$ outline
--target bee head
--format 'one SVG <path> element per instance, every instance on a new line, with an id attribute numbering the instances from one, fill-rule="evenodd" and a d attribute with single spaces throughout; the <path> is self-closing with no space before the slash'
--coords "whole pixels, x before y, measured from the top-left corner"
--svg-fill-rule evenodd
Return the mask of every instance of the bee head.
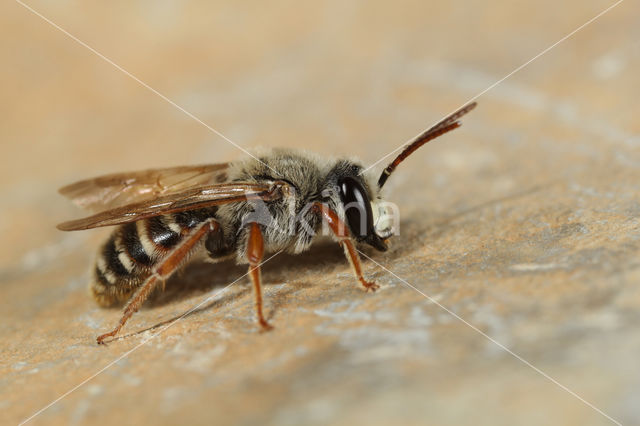
<path id="1" fill-rule="evenodd" d="M 388 249 L 386 241 L 393 233 L 391 222 L 388 218 L 388 212 L 381 206 L 385 205 L 377 197 L 376 187 L 367 183 L 364 177 L 360 175 L 361 167 L 348 161 L 338 163 L 329 176 L 334 193 L 338 196 L 331 201 L 340 207 L 337 210 L 343 213 L 343 219 L 349 229 L 351 236 L 357 241 L 371 246 L 380 251 L 384 251 Z"/>
<path id="2" fill-rule="evenodd" d="M 345 213 L 345 219 L 353 237 L 358 241 L 365 243 L 375 248 L 380 251 L 386 251 L 388 248 L 385 240 L 392 235 L 392 229 L 389 221 L 385 220 L 386 215 L 379 203 L 373 200 L 372 194 L 366 189 L 361 180 L 357 177 L 346 176 L 342 178 L 338 181 L 338 185 L 340 197 Z"/>

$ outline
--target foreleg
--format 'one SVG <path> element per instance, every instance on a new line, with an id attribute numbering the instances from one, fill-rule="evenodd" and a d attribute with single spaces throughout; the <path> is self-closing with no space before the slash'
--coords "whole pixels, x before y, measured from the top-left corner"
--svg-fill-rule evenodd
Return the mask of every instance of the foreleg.
<path id="1" fill-rule="evenodd" d="M 332 210 L 327 206 L 321 203 L 314 203 L 312 209 L 317 212 L 320 212 L 324 220 L 325 220 L 343 248 L 346 256 L 353 269 L 354 274 L 358 280 L 366 290 L 374 291 L 380 287 L 376 283 L 365 280 L 362 273 L 361 263 L 348 229 L 346 225 L 338 216 L 336 212 Z"/>

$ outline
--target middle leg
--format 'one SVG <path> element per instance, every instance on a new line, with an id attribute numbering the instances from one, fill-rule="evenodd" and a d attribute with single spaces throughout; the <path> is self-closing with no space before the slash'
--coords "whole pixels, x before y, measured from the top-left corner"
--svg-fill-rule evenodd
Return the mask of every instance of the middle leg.
<path id="1" fill-rule="evenodd" d="M 264 331 L 273 328 L 265 319 L 263 315 L 263 304 L 261 286 L 261 273 L 260 264 L 264 255 L 264 245 L 262 233 L 258 224 L 252 221 L 249 225 L 249 234 L 247 246 L 247 256 L 249 263 L 249 274 L 254 288 L 256 313 L 258 322 Z"/>

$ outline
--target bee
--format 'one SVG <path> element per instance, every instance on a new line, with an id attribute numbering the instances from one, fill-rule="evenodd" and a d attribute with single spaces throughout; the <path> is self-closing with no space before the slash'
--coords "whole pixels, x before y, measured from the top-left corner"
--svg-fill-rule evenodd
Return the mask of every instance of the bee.
<path id="1" fill-rule="evenodd" d="M 377 180 L 357 161 L 345 159 L 323 159 L 305 151 L 289 149 L 272 149 L 246 159 L 230 163 L 176 167 L 107 175 L 74 183 L 60 189 L 60 193 L 82 207 L 99 212 L 87 217 L 58 224 L 58 230 L 71 231 L 110 226 L 117 226 L 99 250 L 89 289 L 95 301 L 103 307 L 126 303 L 121 319 L 112 330 L 97 337 L 98 345 L 115 336 L 154 290 L 198 252 L 215 261 L 233 258 L 240 264 L 247 264 L 254 292 L 257 321 L 262 330 L 272 327 L 264 318 L 261 285 L 261 263 L 265 252 L 285 251 L 299 253 L 308 250 L 321 227 L 328 230 L 343 248 L 355 276 L 365 290 L 375 291 L 379 285 L 364 278 L 356 246 L 369 246 L 379 251 L 387 251 L 387 240 L 395 233 L 380 192 L 386 181 L 400 163 L 426 143 L 460 126 L 459 118 L 473 109 L 477 103 L 471 103 L 452 114 L 411 141 L 383 171 Z"/>

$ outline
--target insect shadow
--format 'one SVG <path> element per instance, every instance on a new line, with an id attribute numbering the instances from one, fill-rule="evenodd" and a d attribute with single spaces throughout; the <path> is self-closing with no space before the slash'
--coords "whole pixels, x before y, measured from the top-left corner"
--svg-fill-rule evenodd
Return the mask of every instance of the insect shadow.
<path id="1" fill-rule="evenodd" d="M 250 282 L 249 277 L 243 277 L 246 273 L 246 265 L 237 265 L 233 259 L 216 263 L 197 261 L 189 264 L 181 271 L 169 279 L 166 283 L 165 289 L 159 288 L 146 305 L 146 307 L 159 307 L 210 292 L 217 288 L 222 288 L 237 280 L 240 286 L 247 286 Z M 343 266 L 343 250 L 330 240 L 314 246 L 310 251 L 295 255 L 280 253 L 264 264 L 262 273 L 264 282 L 266 286 L 280 283 L 291 280 L 292 276 L 300 277 L 302 273 L 312 271 L 317 273 L 320 269 L 333 268 L 337 265 Z M 302 280 L 297 277 L 296 282 Z M 268 254 L 265 259 L 269 258 Z"/>
<path id="2" fill-rule="evenodd" d="M 246 274 L 246 265 L 237 265 L 233 259 L 213 264 L 208 262 L 199 261 L 188 264 L 181 272 L 173 276 L 168 280 L 164 289 L 157 289 L 145 305 L 145 309 L 153 309 L 196 297 L 203 297 L 207 293 L 213 294 L 237 280 L 235 284 L 242 287 L 241 291 L 229 292 L 194 309 L 190 308 L 170 318 L 143 329 L 114 338 L 113 341 L 123 339 L 161 328 L 181 319 L 216 309 L 239 300 L 251 293 L 250 281 Z M 288 282 L 287 288 L 271 296 L 267 317 L 273 318 L 289 295 L 303 288 L 314 286 L 313 282 L 305 280 L 305 273 L 333 272 L 338 265 L 342 268 L 344 255 L 342 249 L 329 239 L 320 242 L 307 252 L 295 255 L 280 253 L 262 267 L 265 287 Z M 291 277 L 296 277 L 292 283 Z"/>

